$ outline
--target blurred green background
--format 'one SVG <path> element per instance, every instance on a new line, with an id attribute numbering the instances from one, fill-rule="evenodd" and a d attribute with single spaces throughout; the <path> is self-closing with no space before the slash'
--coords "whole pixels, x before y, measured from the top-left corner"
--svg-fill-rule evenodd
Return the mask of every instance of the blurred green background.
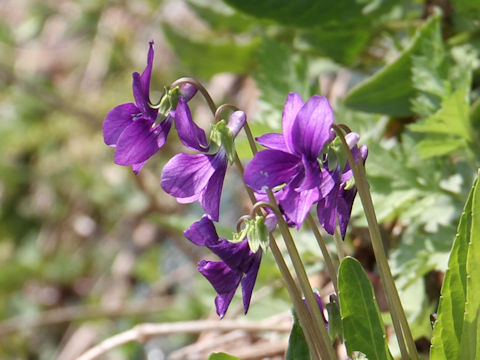
<path id="1" fill-rule="evenodd" d="M 427 351 L 431 332 L 427 315 L 435 310 L 444 267 L 464 201 L 479 163 L 478 126 L 479 122 L 480 10 L 477 0 L 450 1 L 446 0 L 338 1 L 334 7 L 327 1 L 185 1 L 1 0 L 0 13 L 0 359 L 72 359 L 101 340 L 144 321 L 159 322 L 214 318 L 214 290 L 196 271 L 196 262 L 206 255 L 183 238 L 183 231 L 203 214 L 198 206 L 181 206 L 159 188 L 162 165 L 182 148 L 173 136 L 138 176 L 113 162 L 113 150 L 103 143 L 102 122 L 106 113 L 116 105 L 132 101 L 131 73 L 145 68 L 149 40 L 155 40 L 155 58 L 151 93 L 155 102 L 164 88 L 180 76 L 194 76 L 204 83 L 218 105 L 229 101 L 247 112 L 255 135 L 280 128 L 281 111 L 287 92 L 297 91 L 305 98 L 317 92 L 328 97 L 336 111 L 336 121 L 348 124 L 371 147 L 367 169 L 395 275 L 420 347 Z M 289 312 L 289 301 L 269 254 L 264 257 L 248 319 L 255 320 Z M 205 358 L 205 352 L 182 354 L 180 349 L 197 339 L 193 336 L 162 337 L 145 345 L 130 344 L 110 353 L 107 359 L 163 359 L 168 353 L 172 358 Z M 227 178 L 222 201 L 221 232 L 229 236 L 238 217 L 249 210 L 238 174 L 233 170 Z M 375 279 L 375 268 L 359 206 L 354 208 L 354 226 L 346 241 L 348 252 L 357 256 Z M 328 289 L 319 255 L 308 232 L 295 233 L 316 287 Z M 191 104 L 195 121 L 207 129 L 212 116 L 198 94 Z M 270 338 L 245 336 L 238 347 L 260 343 L 285 346 L 284 336 Z M 237 140 L 240 157 L 245 160 L 251 156 L 243 138 Z M 227 315 L 233 318 L 242 313 L 238 296 Z"/>

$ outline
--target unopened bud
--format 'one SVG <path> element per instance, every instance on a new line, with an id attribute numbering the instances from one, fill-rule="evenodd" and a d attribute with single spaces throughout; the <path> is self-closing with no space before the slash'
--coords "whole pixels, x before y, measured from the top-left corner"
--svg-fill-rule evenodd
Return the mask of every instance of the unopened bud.
<path id="1" fill-rule="evenodd" d="M 187 102 L 192 99 L 195 95 L 197 91 L 197 88 L 193 85 L 189 83 L 185 83 L 180 86 L 180 94 L 186 101 Z"/>
<path id="2" fill-rule="evenodd" d="M 246 114 L 242 111 L 235 111 L 230 117 L 227 126 L 230 130 L 234 138 L 236 137 L 245 124 L 246 122 Z"/>
<path id="3" fill-rule="evenodd" d="M 358 133 L 353 132 L 349 132 L 345 137 L 345 139 L 350 149 L 352 149 L 358 142 L 360 137 Z"/>

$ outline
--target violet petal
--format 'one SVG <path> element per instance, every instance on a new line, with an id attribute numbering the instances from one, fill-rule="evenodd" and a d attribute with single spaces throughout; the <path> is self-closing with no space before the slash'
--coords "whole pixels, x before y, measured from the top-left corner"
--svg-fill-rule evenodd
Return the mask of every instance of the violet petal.
<path id="1" fill-rule="evenodd" d="M 159 148 L 157 144 L 157 135 L 153 132 L 151 127 L 152 123 L 144 119 L 138 119 L 129 125 L 121 134 L 118 139 L 114 157 L 114 162 L 120 165 L 134 165 L 145 161 L 153 155 Z"/>
<path id="2" fill-rule="evenodd" d="M 200 197 L 200 203 L 205 211 L 214 221 L 218 221 L 219 217 L 219 213 L 220 201 L 223 185 L 224 180 L 227 168 L 227 159 L 226 155 L 223 150 L 220 150 L 216 157 L 221 158 L 223 152 L 223 161 L 219 161 L 215 171 L 210 178 L 206 187 Z"/>
<path id="3" fill-rule="evenodd" d="M 255 190 L 262 190 L 263 187 L 273 188 L 284 183 L 288 183 L 297 172 L 297 169 L 300 159 L 296 156 L 282 151 L 266 149 L 258 152 L 250 162 L 246 166 L 244 175 L 246 184 Z"/>
<path id="4" fill-rule="evenodd" d="M 214 155 L 200 154 L 189 154 L 181 153 L 176 155 L 166 163 L 163 169 L 161 177 L 161 186 L 169 194 L 178 198 L 187 198 L 201 193 L 207 185 L 215 171 L 218 164 L 214 164 Z"/>
<path id="5" fill-rule="evenodd" d="M 203 246 L 212 245 L 218 243 L 219 239 L 217 232 L 213 223 L 207 216 L 203 216 L 201 220 L 194 223 L 186 230 L 184 232 L 185 237 L 196 245 L 199 246 Z"/>
<path id="6" fill-rule="evenodd" d="M 104 140 L 106 144 L 112 146 L 116 145 L 118 139 L 122 132 L 133 122 L 134 118 L 140 114 L 140 111 L 137 106 L 133 103 L 127 103 L 116 106 L 108 112 L 103 123 L 103 132 Z"/>
<path id="7" fill-rule="evenodd" d="M 330 130 L 334 119 L 333 110 L 325 97 L 315 95 L 310 98 L 302 107 L 298 112 L 291 131 L 294 151 L 298 154 L 302 154 L 312 159 L 317 159 L 324 146 L 330 138 Z"/>
<path id="8" fill-rule="evenodd" d="M 133 81 L 132 79 L 132 87 L 136 105 L 141 111 L 149 120 L 156 121 L 158 110 L 150 108 L 149 103 L 150 102 L 149 97 L 149 93 L 144 91 L 142 83 L 141 76 L 137 71 L 132 74 Z"/>
<path id="9" fill-rule="evenodd" d="M 297 114 L 300 110 L 304 104 L 304 103 L 301 97 L 298 93 L 292 92 L 287 97 L 284 107 L 282 117 L 282 131 L 287 151 L 293 154 L 301 155 L 301 153 L 295 152 L 295 148 L 293 137 L 293 128 L 294 124 Z"/>
<path id="10" fill-rule="evenodd" d="M 180 139 L 182 143 L 186 146 L 195 150 L 202 151 L 208 151 L 208 144 L 206 136 L 204 131 L 193 122 L 190 110 L 184 98 L 183 97 L 179 97 L 177 106 L 176 110 L 170 112 L 171 116 L 175 119 L 175 125 Z"/>
<path id="11" fill-rule="evenodd" d="M 273 150 L 279 150 L 284 152 L 288 152 L 283 135 L 278 133 L 267 133 L 255 139 L 261 145 Z"/>
<path id="12" fill-rule="evenodd" d="M 261 250 L 254 255 L 254 260 L 250 268 L 246 273 L 245 277 L 241 280 L 242 290 L 242 295 L 244 306 L 245 315 L 248 311 L 253 290 L 256 280 L 261 261 Z"/>

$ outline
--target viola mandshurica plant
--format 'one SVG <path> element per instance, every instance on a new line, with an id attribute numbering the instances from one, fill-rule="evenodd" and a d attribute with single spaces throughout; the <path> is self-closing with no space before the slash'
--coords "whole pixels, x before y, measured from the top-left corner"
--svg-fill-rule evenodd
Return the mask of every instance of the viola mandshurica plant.
<path id="1" fill-rule="evenodd" d="M 216 107 L 207 91 L 199 82 L 191 78 L 179 79 L 166 89 L 158 104 L 153 104 L 149 94 L 153 68 L 154 50 L 152 41 L 149 45 L 147 65 L 142 74 L 134 72 L 132 85 L 134 101 L 116 106 L 106 115 L 103 125 L 104 142 L 114 148 L 114 162 L 129 167 L 137 174 L 149 159 L 166 143 L 170 128 L 174 123 L 180 141 L 189 151 L 176 154 L 165 164 L 160 177 L 161 188 L 182 204 L 198 202 L 204 211 L 203 217 L 184 231 L 185 238 L 197 246 L 206 248 L 218 257 L 219 261 L 203 260 L 198 263 L 198 270 L 216 290 L 215 306 L 218 316 L 223 319 L 237 290 L 241 286 L 244 311 L 248 311 L 263 256 L 274 256 L 293 304 L 295 322 L 290 341 L 289 354 L 302 345 L 313 359 L 337 359 L 333 343 L 345 345 L 349 356 L 363 354 L 371 359 L 392 359 L 383 322 L 369 278 L 358 261 L 350 257 L 343 258 L 343 243 L 339 238 L 336 243 L 339 266 L 332 258 L 318 225 L 328 234 L 339 233 L 342 240 L 346 238 L 355 196 L 359 193 L 367 219 L 372 243 L 402 359 L 419 359 L 384 251 L 370 195 L 364 166 L 368 153 L 367 145 L 359 145 L 361 136 L 342 125 L 334 124 L 334 112 L 326 97 L 315 95 L 304 101 L 296 91 L 287 94 L 281 118 L 281 133 L 268 133 L 253 139 L 245 112 L 230 105 Z M 226 172 L 235 163 L 244 180 L 246 192 L 252 202 L 252 212 L 242 217 L 244 228 L 238 227 L 231 240 L 218 235 L 214 224 L 222 218 L 221 198 Z M 306 220 L 322 252 L 324 262 L 334 287 L 334 294 L 319 294 L 313 291 L 300 253 L 297 248 L 290 228 L 302 229 Z M 187 102 L 200 92 L 211 108 L 213 122 L 208 134 L 195 123 Z M 248 137 L 253 156 L 244 168 L 235 151 L 235 139 L 243 129 Z M 326 305 L 329 314 L 326 320 L 322 298 L 327 295 L 337 300 Z M 280 234 L 284 242 L 283 249 L 276 244 Z M 230 112 L 227 122 L 221 119 L 226 110 Z M 309 214 L 316 207 L 316 219 Z M 258 152 L 255 142 L 265 148 Z M 479 215 L 470 209 L 469 216 Z M 478 189 L 473 201 L 478 201 Z M 288 267 L 285 256 L 292 267 Z"/>

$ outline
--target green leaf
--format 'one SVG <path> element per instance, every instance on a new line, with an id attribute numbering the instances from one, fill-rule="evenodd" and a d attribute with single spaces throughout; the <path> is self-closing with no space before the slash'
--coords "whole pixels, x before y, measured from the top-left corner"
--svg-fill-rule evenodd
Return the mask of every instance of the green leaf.
<path id="1" fill-rule="evenodd" d="M 363 1 L 339 0 L 333 2 L 327 1 L 321 1 L 299 0 L 295 1 L 287 0 L 266 0 L 262 1 L 254 0 L 225 0 L 226 3 L 244 12 L 256 17 L 270 19 L 285 25 L 294 25 L 300 27 L 306 27 L 329 23 L 339 24 L 349 22 L 360 22 L 367 23 L 371 19 L 363 14 L 365 6 Z"/>
<path id="2" fill-rule="evenodd" d="M 372 285 L 367 275 L 358 260 L 351 257 L 345 257 L 342 262 L 339 269 L 339 294 L 345 341 L 349 356 L 355 351 L 359 351 L 366 355 L 369 359 L 392 359 L 387 345 L 384 325 L 381 316 Z"/>
<path id="3" fill-rule="evenodd" d="M 326 56 L 343 65 L 350 65 L 356 60 L 358 55 L 366 46 L 371 35 L 370 29 L 364 26 L 352 27 L 339 26 L 337 27 L 316 27 L 305 30 L 299 34 L 299 39 L 306 44 L 309 50 L 322 56 Z"/>
<path id="4" fill-rule="evenodd" d="M 466 272 L 465 276 L 466 288 L 466 296 L 463 325 L 461 342 L 460 347 L 460 358 L 465 359 L 480 359 L 480 280 L 480 208 L 480 188 L 478 179 L 473 190 L 471 216 L 470 239 L 468 246 L 468 251 L 466 261 Z"/>
<path id="5" fill-rule="evenodd" d="M 480 307 L 480 287 L 478 281 L 480 274 L 480 269 L 478 260 L 480 255 L 480 186 L 477 177 L 469 196 L 459 223 L 456 237 L 453 244 L 445 277 L 443 282 L 437 318 L 434 328 L 430 356 L 431 360 L 454 359 L 475 359 L 473 355 L 476 351 L 478 331 L 477 311 Z"/>
<path id="6" fill-rule="evenodd" d="M 338 300 L 334 296 L 330 296 L 331 302 L 326 305 L 326 307 L 328 314 L 328 323 L 329 325 L 328 330 L 331 341 L 334 342 L 337 335 L 339 339 L 342 344 L 344 340 L 343 333 L 343 329 L 342 322 Z"/>
<path id="7" fill-rule="evenodd" d="M 289 92 L 298 92 L 304 99 L 310 96 L 310 89 L 307 72 L 307 63 L 305 58 L 301 56 L 295 56 L 293 50 L 286 45 L 278 43 L 274 40 L 267 38 L 263 38 L 256 55 L 258 63 L 257 71 L 253 74 L 258 88 L 262 91 L 261 99 L 277 110 L 282 110 L 286 99 Z"/>
<path id="8" fill-rule="evenodd" d="M 216 2 L 214 5 L 207 5 L 203 2 L 189 0 L 188 4 L 200 18 L 204 20 L 210 27 L 216 31 L 231 32 L 237 33 L 244 32 L 254 25 L 254 18 L 248 17 L 241 13 L 233 11 L 231 8 L 221 3 Z"/>
<path id="9" fill-rule="evenodd" d="M 458 149 L 466 146 L 466 142 L 462 139 L 450 137 L 429 136 L 429 137 L 419 142 L 417 147 L 419 152 L 423 158 L 428 158 L 445 155 L 454 151 Z"/>
<path id="10" fill-rule="evenodd" d="M 450 96 L 443 100 L 441 109 L 426 119 L 409 126 L 410 130 L 417 132 L 438 134 L 455 135 L 459 136 L 469 141 L 472 141 L 469 114 L 469 110 L 468 91 L 470 86 L 468 81 L 464 86 L 456 91 Z"/>
<path id="11" fill-rule="evenodd" d="M 412 115 L 411 104 L 411 100 L 416 94 L 411 77 L 412 63 L 412 56 L 418 53 L 421 48 L 425 38 L 434 38 L 436 33 L 440 32 L 439 15 L 434 15 L 418 30 L 414 38 L 408 47 L 400 54 L 396 60 L 384 67 L 374 75 L 367 79 L 352 90 L 345 99 L 345 104 L 354 109 L 369 112 L 386 114 L 392 116 L 404 117 Z"/>
<path id="12" fill-rule="evenodd" d="M 218 352 L 220 353 L 212 353 L 208 358 L 208 360 L 240 360 L 240 359 L 231 355 L 227 354 L 223 352 Z"/>
<path id="13" fill-rule="evenodd" d="M 291 360 L 304 359 L 306 360 L 311 359 L 309 350 L 305 338 L 304 333 L 301 327 L 297 316 L 294 311 L 293 315 L 294 319 L 293 326 L 289 338 L 289 342 L 286 355 L 286 360 Z"/>
<path id="14" fill-rule="evenodd" d="M 457 10 L 464 15 L 472 18 L 477 19 L 480 17 L 480 2 L 477 0 L 456 0 L 455 3 L 455 9 Z"/>
<path id="15" fill-rule="evenodd" d="M 185 67 L 189 69 L 194 75 L 207 78 L 221 72 L 246 73 L 251 64 L 252 57 L 255 50 L 258 46 L 258 41 L 254 40 L 249 43 L 240 45 L 231 40 L 204 39 L 200 40 L 196 39 L 192 39 L 178 32 L 168 25 L 164 24 L 163 29 L 169 43 L 173 48 L 176 54 Z"/>

